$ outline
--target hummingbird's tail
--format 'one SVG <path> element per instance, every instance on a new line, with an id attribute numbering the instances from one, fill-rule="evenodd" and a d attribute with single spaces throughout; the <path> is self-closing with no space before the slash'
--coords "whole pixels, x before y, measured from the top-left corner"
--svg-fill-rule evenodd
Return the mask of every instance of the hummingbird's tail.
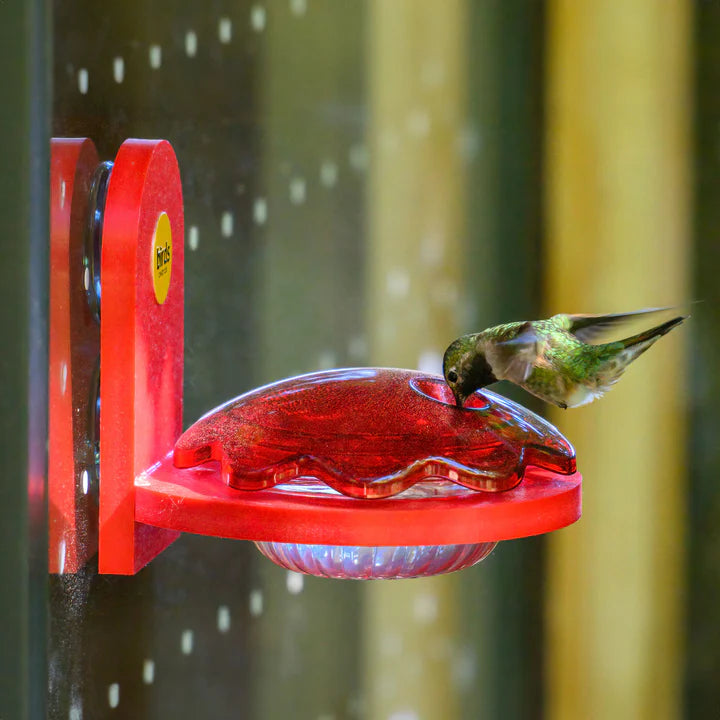
<path id="1" fill-rule="evenodd" d="M 629 350 L 633 360 L 650 347 L 655 341 L 686 320 L 690 315 L 676 317 L 662 324 L 620 341 L 626 351 Z"/>
<path id="2" fill-rule="evenodd" d="M 594 392 L 596 397 L 605 392 L 621 377 L 628 365 L 643 353 L 661 337 L 690 316 L 678 316 L 662 324 L 630 337 L 613 343 L 597 346 L 600 352 L 600 362 L 596 368 L 597 380 Z"/>

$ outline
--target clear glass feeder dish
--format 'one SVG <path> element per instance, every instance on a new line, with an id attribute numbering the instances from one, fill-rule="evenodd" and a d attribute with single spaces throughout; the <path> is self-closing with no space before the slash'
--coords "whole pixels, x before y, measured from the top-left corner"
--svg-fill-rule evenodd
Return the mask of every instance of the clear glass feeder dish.
<path id="1" fill-rule="evenodd" d="M 185 432 L 175 444 L 173 460 L 176 468 L 193 468 L 214 461 L 220 464 L 220 478 L 239 503 L 252 508 L 251 515 L 239 515 L 242 530 L 227 522 L 234 534 L 254 541 L 262 554 L 286 569 L 323 577 L 360 579 L 420 577 L 455 571 L 476 564 L 489 555 L 499 540 L 553 529 L 577 517 L 579 506 L 574 484 L 558 483 L 557 478 L 576 474 L 573 446 L 551 425 L 525 408 L 486 390 L 472 395 L 464 408 L 458 408 L 443 378 L 413 371 L 377 368 L 354 368 L 326 371 L 293 378 L 254 390 L 208 413 Z M 518 493 L 511 493 L 523 480 L 530 465 L 533 471 Z"/>
<path id="2" fill-rule="evenodd" d="M 405 546 L 358 546 L 293 543 L 270 541 L 258 541 L 254 543 L 264 556 L 279 566 L 292 571 L 326 578 L 367 580 L 372 579 L 407 579 L 448 573 L 467 568 L 484 560 L 497 545 L 496 541 L 475 543 Z M 420 482 L 396 496 L 397 500 L 449 497 L 461 497 L 475 492 L 450 482 L 439 481 L 435 482 Z M 336 490 L 314 479 L 305 478 L 278 486 L 277 490 L 299 496 L 316 496 L 320 497 L 341 496 Z"/>
<path id="3" fill-rule="evenodd" d="M 390 546 L 378 547 L 319 545 L 272 542 L 255 542 L 257 547 L 263 555 L 278 565 L 289 570 L 322 577 L 341 579 L 394 579 L 422 577 L 452 572 L 472 566 L 487 557 L 496 546 L 496 542 L 468 544 L 417 546 Z"/>

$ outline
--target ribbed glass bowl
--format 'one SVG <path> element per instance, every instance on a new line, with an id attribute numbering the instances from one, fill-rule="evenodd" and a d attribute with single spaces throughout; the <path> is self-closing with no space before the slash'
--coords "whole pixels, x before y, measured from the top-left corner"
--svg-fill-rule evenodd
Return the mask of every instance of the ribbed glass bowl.
<path id="1" fill-rule="evenodd" d="M 469 567 L 481 561 L 491 553 L 497 542 L 460 544 L 409 546 L 354 546 L 290 543 L 267 541 L 257 541 L 256 545 L 262 554 L 276 564 L 286 569 L 320 577 L 363 580 L 374 579 L 395 579 L 421 577 L 452 572 Z M 408 500 L 415 499 L 474 495 L 473 491 L 450 482 L 419 482 L 390 501 L 402 498 Z M 337 491 L 314 479 L 308 478 L 279 486 L 279 490 L 298 495 L 321 497 L 341 496 Z"/>
<path id="2" fill-rule="evenodd" d="M 278 565 L 287 569 L 320 577 L 354 579 L 395 579 L 420 577 L 452 572 L 469 567 L 481 561 L 491 553 L 497 542 L 470 544 L 416 546 L 374 547 L 304 544 L 272 542 L 255 542 L 261 553 Z"/>

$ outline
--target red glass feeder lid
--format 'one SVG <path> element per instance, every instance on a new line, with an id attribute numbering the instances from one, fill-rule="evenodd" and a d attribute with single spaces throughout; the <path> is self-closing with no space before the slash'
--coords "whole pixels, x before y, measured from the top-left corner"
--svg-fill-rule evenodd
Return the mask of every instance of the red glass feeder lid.
<path id="1" fill-rule="evenodd" d="M 463 409 L 457 407 L 443 378 L 406 370 L 359 368 L 319 372 L 286 380 L 252 391 L 218 408 L 195 423 L 177 441 L 174 452 L 174 466 L 185 469 L 213 460 L 220 461 L 223 480 L 231 487 L 244 490 L 257 490 L 303 478 L 313 477 L 352 498 L 385 498 L 398 494 L 420 481 L 449 481 L 473 490 L 508 490 L 519 483 L 529 465 L 560 474 L 573 474 L 576 469 L 574 449 L 552 425 L 524 408 L 491 392 L 476 393 Z"/>

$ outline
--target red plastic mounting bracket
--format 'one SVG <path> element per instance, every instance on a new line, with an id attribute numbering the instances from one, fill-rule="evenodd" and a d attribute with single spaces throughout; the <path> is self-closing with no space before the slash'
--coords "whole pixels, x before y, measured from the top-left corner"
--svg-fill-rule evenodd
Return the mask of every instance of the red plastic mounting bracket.
<path id="1" fill-rule="evenodd" d="M 135 518 L 135 478 L 170 452 L 182 428 L 182 409 L 184 306 L 184 233 L 182 191 L 177 160 L 169 143 L 161 140 L 128 140 L 122 145 L 116 157 L 107 192 L 102 239 L 101 365 L 99 559 L 100 573 L 133 574 L 169 545 L 180 533 L 138 523 Z"/>
<path id="2" fill-rule="evenodd" d="M 554 428 L 524 409 L 490 393 L 479 394 L 464 410 L 456 408 L 442 379 L 409 371 L 366 368 L 330 371 L 282 381 L 239 397 L 197 422 L 182 436 L 184 297 L 184 236 L 182 190 L 177 160 L 170 144 L 161 140 L 127 140 L 120 148 L 107 183 L 103 212 L 89 189 L 99 187 L 97 155 L 90 140 L 53 140 L 52 177 L 50 392 L 50 567 L 57 572 L 76 572 L 98 546 L 100 573 L 134 574 L 184 532 L 260 541 L 357 547 L 478 544 L 546 532 L 568 525 L 580 516 L 581 484 L 572 447 Z M 90 478 L 95 462 L 93 412 L 99 343 L 99 498 L 94 497 Z M 100 264 L 101 294 L 88 259 L 88 236 L 95 240 L 102 215 Z M 85 291 L 94 291 L 100 319 L 99 331 Z"/>

